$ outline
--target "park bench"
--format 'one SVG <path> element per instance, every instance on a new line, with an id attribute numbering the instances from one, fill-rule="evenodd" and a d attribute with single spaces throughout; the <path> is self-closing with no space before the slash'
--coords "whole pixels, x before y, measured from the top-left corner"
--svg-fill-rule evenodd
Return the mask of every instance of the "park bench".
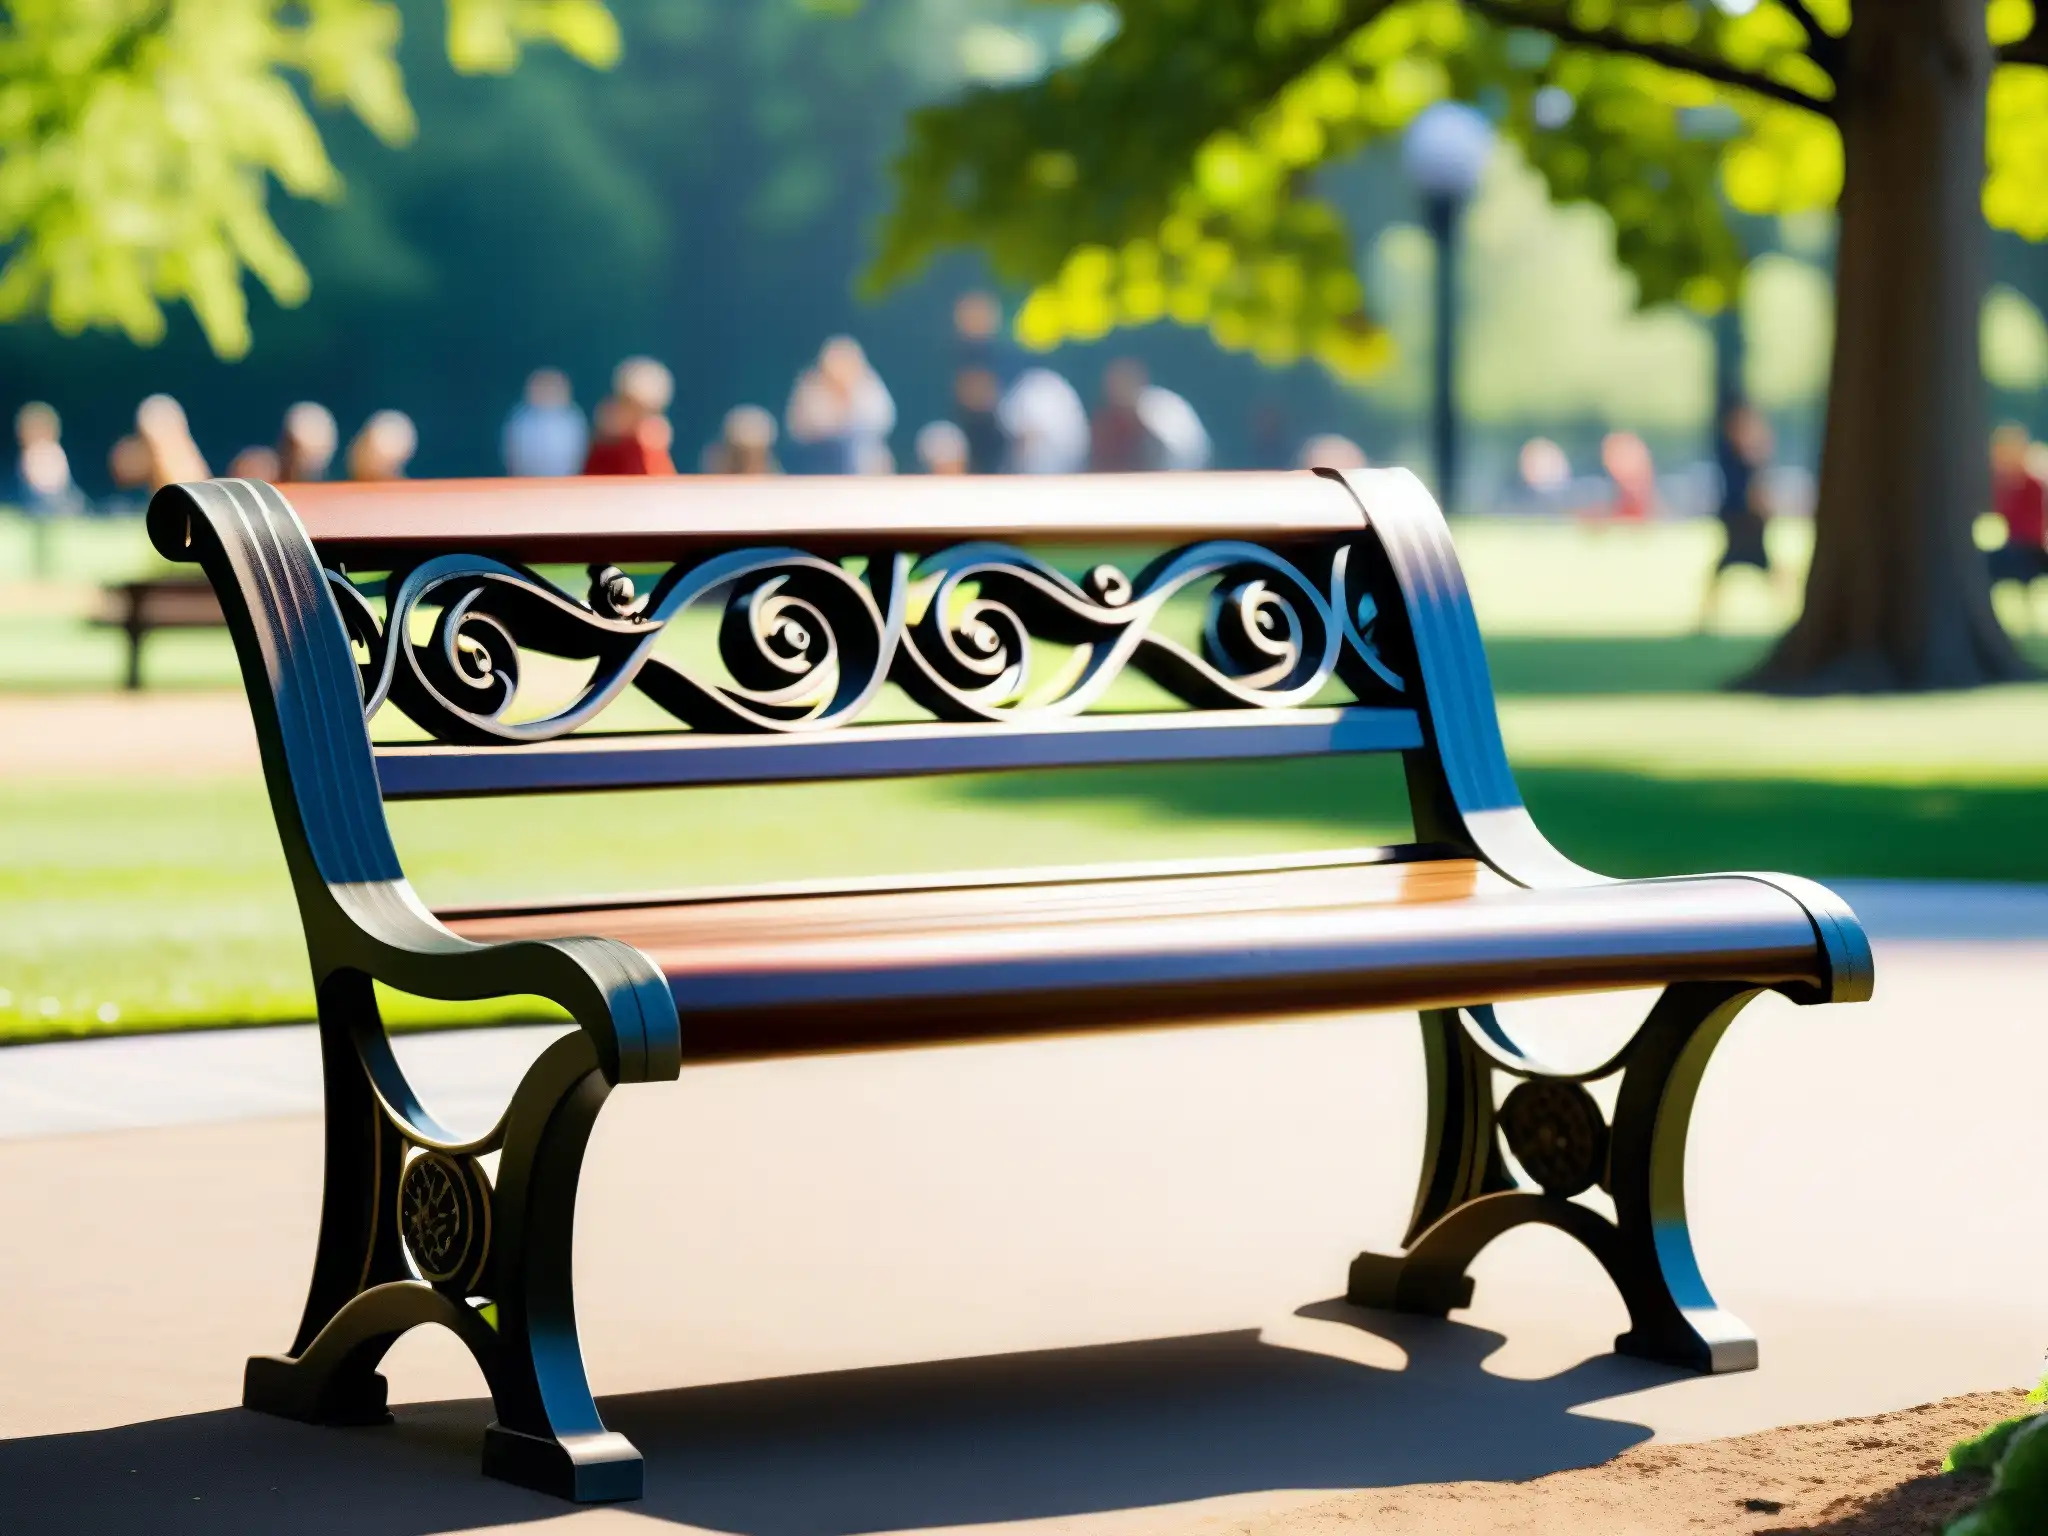
<path id="1" fill-rule="evenodd" d="M 102 592 L 102 611 L 93 621 L 95 627 L 120 629 L 128 640 L 125 687 L 133 692 L 142 688 L 142 649 L 148 635 L 162 629 L 221 628 L 225 621 L 220 604 L 210 584 L 203 579 L 182 575 L 135 580 L 108 586 Z"/>
<path id="2" fill-rule="evenodd" d="M 306 1421 L 362 1424 L 387 1418 L 380 1358 L 407 1328 L 445 1324 L 474 1352 L 494 1400 L 485 1471 L 582 1501 L 637 1496 L 640 1455 L 600 1421 L 580 1357 L 570 1285 L 572 1224 L 583 1147 L 609 1090 L 705 1061 L 1347 1010 L 1419 1010 L 1429 1106 L 1420 1188 L 1401 1253 L 1359 1256 L 1346 1291 L 1355 1303 L 1440 1314 L 1470 1302 L 1469 1264 L 1488 1241 L 1525 1222 L 1561 1227 L 1603 1264 L 1630 1312 L 1619 1350 L 1708 1372 L 1753 1367 L 1755 1342 L 1702 1283 L 1685 1221 L 1686 1126 L 1709 1055 L 1742 1006 L 1766 989 L 1808 1004 L 1868 997 L 1872 957 L 1852 912 L 1826 889 L 1789 876 L 1742 874 L 1615 882 L 1575 866 L 1546 842 L 1521 804 L 1504 755 L 1478 632 L 1445 524 L 1418 481 L 1401 471 L 1071 478 L 517 481 L 294 488 L 224 480 L 166 488 L 148 513 L 156 548 L 208 574 L 234 634 L 316 980 L 327 1106 L 324 1208 L 308 1303 L 289 1353 L 248 1363 L 245 1403 Z M 687 892 L 433 913 L 403 877 L 383 801 L 1373 752 L 1402 756 L 1414 841 L 1332 854 Z M 410 1090 L 381 1025 L 372 980 L 427 998 L 552 998 L 580 1026 L 543 1050 L 489 1133 L 467 1139 L 436 1123 Z M 1559 1070 L 1524 1052 L 1491 1006 L 1506 999 L 1644 986 L 1664 989 L 1626 1045 L 1588 1071 Z M 589 681 L 558 708 L 521 697 L 527 652 L 579 661 Z M 673 718 L 674 729 L 592 730 L 628 687 Z M 399 711 L 426 740 L 373 741 L 367 718 Z M 1128 671 L 1156 690 L 1141 710 L 1112 689 Z M 1071 571 L 1023 548 L 1098 551 Z M 1614 1086 L 1611 1115 L 1586 1085 Z"/>

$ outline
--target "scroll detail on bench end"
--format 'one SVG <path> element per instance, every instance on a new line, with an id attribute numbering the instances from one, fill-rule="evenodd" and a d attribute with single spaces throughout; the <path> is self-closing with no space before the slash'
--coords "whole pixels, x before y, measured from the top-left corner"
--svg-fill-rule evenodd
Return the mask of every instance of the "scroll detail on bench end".
<path id="1" fill-rule="evenodd" d="M 1745 873 L 1747 877 L 1772 886 L 1800 904 L 1811 921 L 1828 966 L 1828 979 L 1823 986 L 1782 988 L 1786 995 L 1803 1005 L 1868 1001 L 1874 994 L 1874 955 L 1865 929 L 1846 900 L 1818 881 L 1780 873 Z"/>

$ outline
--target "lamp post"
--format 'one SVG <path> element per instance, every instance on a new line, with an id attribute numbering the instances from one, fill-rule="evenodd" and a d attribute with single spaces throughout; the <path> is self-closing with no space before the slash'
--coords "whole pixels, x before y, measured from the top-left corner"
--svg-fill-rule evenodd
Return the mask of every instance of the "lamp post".
<path id="1" fill-rule="evenodd" d="M 1403 167 L 1423 200 L 1426 224 L 1436 247 L 1435 326 L 1432 426 L 1437 496 L 1447 512 L 1455 509 L 1459 457 L 1456 400 L 1457 252 L 1460 214 L 1473 193 L 1494 147 L 1494 130 L 1483 114 L 1462 102 L 1440 101 L 1423 110 L 1409 125 L 1403 141 Z"/>

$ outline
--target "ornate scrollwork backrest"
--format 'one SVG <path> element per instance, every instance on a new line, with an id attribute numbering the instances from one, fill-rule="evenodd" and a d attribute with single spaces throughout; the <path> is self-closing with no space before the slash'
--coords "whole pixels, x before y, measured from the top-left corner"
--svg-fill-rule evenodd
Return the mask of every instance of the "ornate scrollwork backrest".
<path id="1" fill-rule="evenodd" d="M 741 548 L 677 564 L 662 572 L 644 594 L 617 568 L 592 566 L 588 591 L 579 598 L 534 570 L 485 556 L 445 553 L 389 577 L 383 615 L 344 570 L 326 574 L 357 655 L 366 716 L 389 703 L 440 742 L 483 745 L 549 741 L 588 725 L 631 686 L 691 730 L 745 734 L 819 732 L 855 723 L 890 681 L 938 720 L 994 722 L 1075 716 L 1100 703 L 1120 676 L 1133 669 L 1191 709 L 1252 710 L 1304 706 L 1338 680 L 1358 701 L 1400 702 L 1413 691 L 1389 664 L 1375 636 L 1379 607 L 1348 541 L 1317 548 L 1307 565 L 1254 543 L 1218 539 L 1171 549 L 1134 574 L 1104 563 L 1078 579 L 1008 544 L 967 542 L 918 558 L 905 551 L 873 552 L 855 565 L 787 547 Z M 534 718 L 516 718 L 522 649 L 593 664 L 588 680 L 568 704 Z M 719 679 L 656 652 L 663 633 L 689 611 L 716 610 Z M 1193 597 L 1204 603 L 1199 643 L 1188 647 L 1162 631 L 1158 619 L 1171 601 Z M 1035 649 L 1063 646 L 1071 658 L 1049 685 L 1033 687 Z M 414 636 L 429 613 L 431 633 Z"/>

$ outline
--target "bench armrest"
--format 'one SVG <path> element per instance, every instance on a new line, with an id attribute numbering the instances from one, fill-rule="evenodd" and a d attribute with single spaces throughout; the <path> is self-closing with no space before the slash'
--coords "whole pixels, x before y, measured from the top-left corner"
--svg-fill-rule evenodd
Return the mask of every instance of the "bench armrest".
<path id="1" fill-rule="evenodd" d="M 1424 749 L 1404 754 L 1416 837 L 1471 853 L 1517 884 L 1536 889 L 1610 883 L 1608 878 L 1577 865 L 1547 840 L 1522 801 L 1507 759 L 1479 626 L 1444 516 L 1420 481 L 1406 470 L 1320 470 L 1321 475 L 1343 482 L 1359 502 L 1402 602 L 1406 634 L 1389 638 L 1407 649 L 1405 672 L 1421 681 Z M 1814 882 L 1784 875 L 1744 874 L 1781 892 L 1805 910 L 1830 971 L 1827 986 L 1791 993 L 1800 1002 L 1861 1001 L 1871 996 L 1873 973 L 1870 945 L 1853 912 L 1839 896 Z"/>
<path id="2" fill-rule="evenodd" d="M 350 642 L 311 541 L 289 504 L 270 486 L 245 480 L 166 486 L 151 502 L 147 523 L 153 544 L 168 558 L 203 567 L 237 647 L 275 817 L 305 926 L 317 987 L 338 969 L 352 968 L 407 992 L 443 1000 L 477 1000 L 521 994 L 539 995 L 566 1009 L 592 1038 L 607 1076 L 616 1082 L 673 1078 L 679 1070 L 678 1018 L 666 981 L 651 961 L 627 944 L 596 938 L 481 944 L 461 939 L 437 921 L 405 880 L 386 824 Z"/>
<path id="3" fill-rule="evenodd" d="M 542 997 L 567 1010 L 594 1042 L 607 1079 L 614 1083 L 670 1080 L 678 1075 L 681 1062 L 678 1012 L 665 976 L 643 952 L 620 940 L 586 937 L 480 943 L 455 935 L 437 920 L 406 881 L 335 885 L 328 888 L 333 908 L 313 946 L 330 971 L 345 965 L 414 995 L 449 1001 L 471 1001 L 526 994 Z"/>

